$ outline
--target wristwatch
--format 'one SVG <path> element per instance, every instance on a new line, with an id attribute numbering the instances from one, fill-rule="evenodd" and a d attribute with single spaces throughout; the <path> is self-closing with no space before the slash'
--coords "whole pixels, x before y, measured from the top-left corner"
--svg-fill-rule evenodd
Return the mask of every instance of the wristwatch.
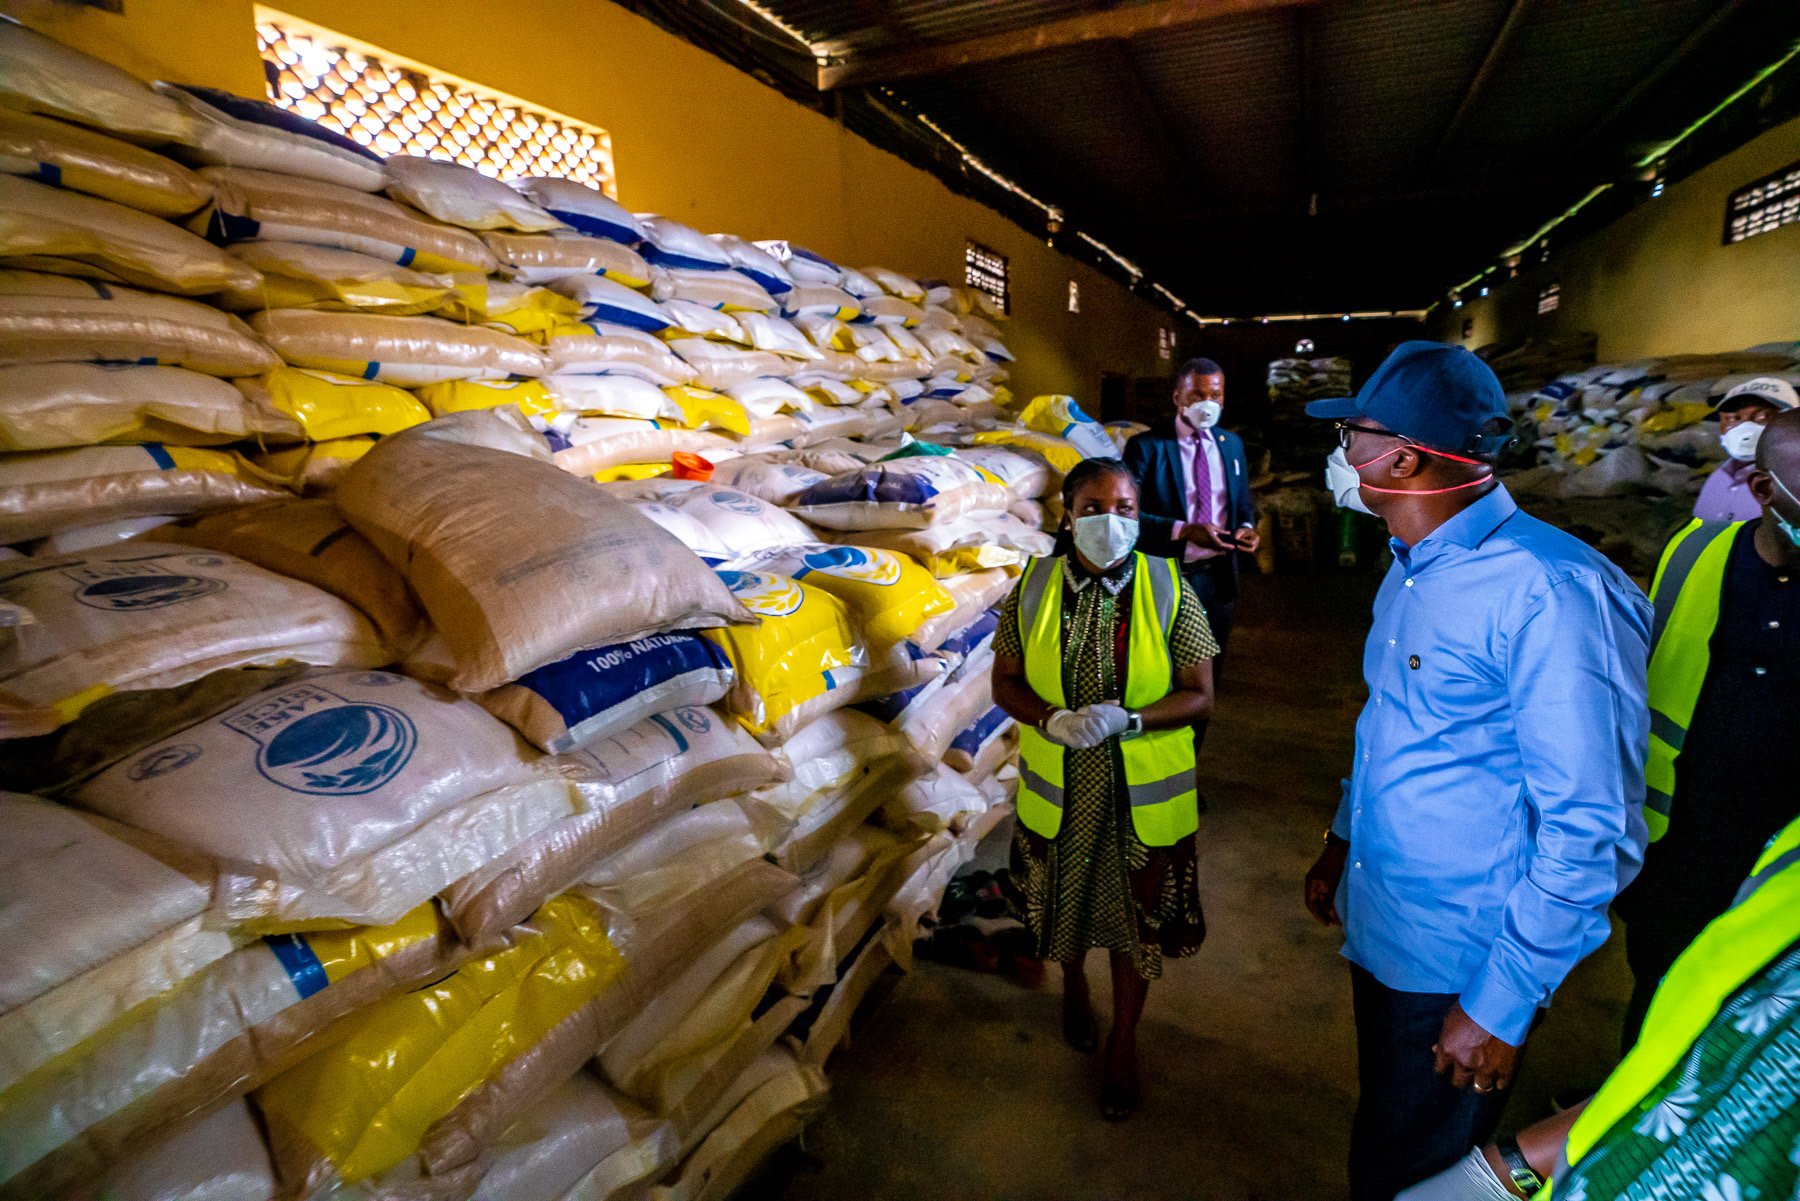
<path id="1" fill-rule="evenodd" d="M 1525 1157 L 1514 1135 L 1504 1135 L 1496 1138 L 1495 1145 L 1502 1159 L 1506 1163 L 1511 1182 L 1520 1193 L 1528 1198 L 1544 1187 L 1545 1182 Z"/>
<path id="2" fill-rule="evenodd" d="M 1128 711 L 1127 716 L 1128 723 L 1123 735 L 1128 736 L 1138 736 L 1144 732 L 1143 717 L 1141 711 Z"/>

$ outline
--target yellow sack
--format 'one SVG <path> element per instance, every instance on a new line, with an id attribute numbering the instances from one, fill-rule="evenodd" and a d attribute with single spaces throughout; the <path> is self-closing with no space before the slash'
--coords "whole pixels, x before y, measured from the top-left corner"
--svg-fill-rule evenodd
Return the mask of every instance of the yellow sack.
<path id="1" fill-rule="evenodd" d="M 227 253 L 259 270 L 263 278 L 258 286 L 225 291 L 217 300 L 220 307 L 237 312 L 267 309 L 304 309 L 408 315 L 432 312 L 450 295 L 455 280 L 448 274 L 429 274 L 357 252 L 299 242 L 257 241 L 233 245 Z"/>
<path id="2" fill-rule="evenodd" d="M 320 442 L 366 434 L 387 435 L 430 420 L 433 414 L 409 392 L 389 384 L 304 368 L 280 366 L 260 376 L 234 381 L 249 400 L 297 419 L 309 441 Z"/>
<path id="3" fill-rule="evenodd" d="M 721 570 L 718 574 L 739 601 L 760 619 L 758 624 L 700 631 L 724 649 L 735 671 L 735 681 L 723 704 L 749 732 L 769 745 L 778 744 L 819 715 L 853 701 L 868 657 L 856 638 L 845 603 L 824 590 L 788 577 L 756 571 Z"/>
<path id="4" fill-rule="evenodd" d="M 268 1125 L 272 1149 L 285 1177 L 317 1181 L 331 1172 L 347 1183 L 362 1180 L 394 1167 L 416 1153 L 427 1130 L 504 1067 L 530 1051 L 558 1025 L 606 991 L 622 973 L 624 961 L 608 939 L 599 906 L 572 893 L 550 900 L 534 914 L 514 946 L 468 964 L 433 986 L 377 1002 L 334 1027 L 326 1044 L 310 1057 L 264 1086 L 256 1098 Z M 302 1164 L 305 1173 L 288 1174 Z"/>
<path id="5" fill-rule="evenodd" d="M 251 403 L 228 381 L 175 367 L 110 365 L 71 362 L 0 366 L 0 451 L 29 451 L 98 444 L 160 442 L 177 445 L 218 445 L 248 438 L 271 437 L 284 442 L 302 436 L 296 421 L 267 407 Z"/>
<path id="6" fill-rule="evenodd" d="M 23 175 L 52 185 L 108 200 L 163 218 L 179 218 L 200 208 L 212 195 L 211 186 L 193 172 L 164 156 L 105 135 L 59 121 L 0 107 L 0 172 Z"/>
<path id="7" fill-rule="evenodd" d="M 1010 446 L 1032 451 L 1048 461 L 1059 474 L 1065 475 L 1084 458 L 1081 451 L 1062 438 L 1028 429 L 1002 429 L 978 432 L 972 437 L 975 445 Z"/>
<path id="8" fill-rule="evenodd" d="M 775 546 L 745 555 L 732 562 L 734 567 L 787 576 L 835 596 L 848 608 L 854 628 L 860 629 L 871 663 L 880 663 L 895 646 L 909 638 L 928 620 L 953 611 L 956 601 L 923 567 L 907 556 L 879 549 L 814 543 L 798 546 Z"/>
<path id="9" fill-rule="evenodd" d="M 623 464 L 603 469 L 595 473 L 592 478 L 599 483 L 606 483 L 644 480 L 668 474 L 672 469 L 672 462 L 654 463 Z"/>
<path id="10" fill-rule="evenodd" d="M 177 516 L 279 498 L 286 494 L 239 456 L 230 452 L 149 444 L 125 446 L 99 446 L 0 457 L 0 546 L 67 530 L 137 516 Z"/>
<path id="11" fill-rule="evenodd" d="M 468 323 L 482 324 L 529 339 L 541 346 L 547 332 L 579 316 L 582 310 L 580 303 L 548 289 L 497 280 L 481 279 L 458 283 L 436 311 L 439 316 Z"/>
<path id="12" fill-rule="evenodd" d="M 749 436 L 751 428 L 748 412 L 741 403 L 717 391 L 692 385 L 665 386 L 662 390 L 681 414 L 679 424 L 689 429 L 719 429 L 742 436 Z"/>
<path id="13" fill-rule="evenodd" d="M 1085 458 L 1118 456 L 1119 451 L 1110 434 L 1081 408 L 1072 396 L 1057 394 L 1037 396 L 1020 412 L 1019 423 L 1030 430 L 1057 437 L 1070 445 Z"/>
<path id="14" fill-rule="evenodd" d="M 0 175 L 0 261 L 8 266 L 120 282 L 178 294 L 201 295 L 233 287 L 252 287 L 259 281 L 257 272 L 202 238 L 164 220 L 121 204 L 47 186 L 13 175 Z"/>
<path id="15" fill-rule="evenodd" d="M 544 383 L 537 380 L 469 380 L 443 382 L 414 389 L 414 394 L 436 417 L 452 412 L 515 405 L 526 417 L 546 420 L 563 411 Z"/>
<path id="16" fill-rule="evenodd" d="M 345 471 L 372 448 L 378 440 L 374 434 L 356 436 L 306 444 L 263 453 L 254 460 L 258 468 L 297 491 L 313 493 L 334 488 Z"/>
<path id="17" fill-rule="evenodd" d="M 919 556 L 918 561 L 936 578 L 943 579 L 999 567 L 1011 568 L 1020 565 L 1025 557 L 1021 551 L 990 544 L 958 547 L 942 552 Z"/>

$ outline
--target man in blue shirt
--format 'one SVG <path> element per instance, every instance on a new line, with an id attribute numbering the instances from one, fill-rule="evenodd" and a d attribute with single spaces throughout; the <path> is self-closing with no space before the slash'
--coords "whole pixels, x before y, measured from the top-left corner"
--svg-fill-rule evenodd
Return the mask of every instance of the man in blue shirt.
<path id="1" fill-rule="evenodd" d="M 1354 1201 L 1389 1201 L 1398 1190 L 1440 1171 L 1491 1137 L 1535 1017 L 1573 966 L 1606 941 L 1608 904 L 1640 867 L 1648 833 L 1643 818 L 1650 604 L 1625 575 L 1580 541 L 1520 511 L 1491 469 L 1512 428 L 1501 387 L 1488 366 L 1462 348 L 1415 340 L 1399 347 L 1354 398 L 1313 402 L 1309 414 L 1339 420 L 1339 447 L 1327 471 L 1339 500 L 1385 519 L 1396 559 L 1377 597 L 1363 664 L 1370 695 L 1357 724 L 1355 761 L 1324 850 L 1306 881 L 1306 905 L 1323 922 L 1342 923 L 1352 971 L 1361 1094 L 1352 1132 L 1351 1182 Z"/>

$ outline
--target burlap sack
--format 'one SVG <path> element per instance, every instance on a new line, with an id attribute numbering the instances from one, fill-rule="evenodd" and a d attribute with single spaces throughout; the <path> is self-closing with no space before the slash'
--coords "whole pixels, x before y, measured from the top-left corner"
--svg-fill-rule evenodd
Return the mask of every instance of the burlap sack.
<path id="1" fill-rule="evenodd" d="M 196 210 L 211 198 L 211 187 L 188 169 L 163 156 L 119 140 L 60 121 L 0 107 L 0 171 L 54 181 L 58 186 L 122 204 L 162 218 L 179 218 Z"/>
<path id="2" fill-rule="evenodd" d="M 370 620 L 386 645 L 400 653 L 412 647 L 422 632 L 425 617 L 404 578 L 346 521 L 329 498 L 249 505 L 206 516 L 191 525 L 168 527 L 157 531 L 157 540 L 221 551 L 285 576 L 316 586 L 356 607 Z"/>
<path id="3" fill-rule="evenodd" d="M 239 320 L 205 304 L 87 281 L 26 271 L 0 270 L 0 365 L 54 362 L 153 363 L 228 377 L 256 374 L 276 366 L 280 359 Z"/>
<path id="4" fill-rule="evenodd" d="M 256 313 L 250 323 L 283 360 L 293 365 L 412 387 L 450 380 L 542 375 L 550 368 L 545 356 L 520 338 L 483 327 L 462 325 L 439 318 L 286 310 Z"/>
<path id="5" fill-rule="evenodd" d="M 300 435 L 299 423 L 270 407 L 250 403 L 233 385 L 214 377 L 174 367 L 110 365 L 67 362 L 0 367 L 0 451 L 34 451 L 99 444 L 158 442 L 173 445 L 212 446 L 251 438 L 294 439 Z"/>
<path id="6" fill-rule="evenodd" d="M 486 691 L 585 648 L 623 642 L 655 632 L 749 621 L 750 616 L 700 558 L 627 505 L 539 460 L 470 443 L 537 438 L 496 409 L 452 414 L 383 441 L 347 471 L 335 497 L 341 511 L 408 579 L 460 666 L 453 684 L 462 691 Z"/>

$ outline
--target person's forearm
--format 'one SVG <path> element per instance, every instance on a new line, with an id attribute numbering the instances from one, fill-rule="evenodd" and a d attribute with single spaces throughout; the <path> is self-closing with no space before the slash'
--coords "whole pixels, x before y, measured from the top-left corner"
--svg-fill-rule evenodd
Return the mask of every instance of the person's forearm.
<path id="1" fill-rule="evenodd" d="M 1514 1136 L 1526 1161 L 1539 1176 L 1547 1180 L 1552 1177 L 1559 1163 L 1573 1125 L 1589 1103 L 1589 1099 L 1526 1127 Z M 1482 1154 L 1497 1177 L 1511 1189 L 1509 1170 L 1495 1143 L 1491 1141 L 1482 1148 Z"/>
<path id="2" fill-rule="evenodd" d="M 1140 710 L 1144 730 L 1153 731 L 1192 727 L 1210 717 L 1213 706 L 1212 694 L 1198 690 L 1178 690 Z"/>
<path id="3" fill-rule="evenodd" d="M 991 677 L 995 704 L 1009 716 L 1024 725 L 1040 728 L 1045 720 L 1056 711 L 1056 706 L 1044 701 L 1022 678 L 996 673 Z"/>

